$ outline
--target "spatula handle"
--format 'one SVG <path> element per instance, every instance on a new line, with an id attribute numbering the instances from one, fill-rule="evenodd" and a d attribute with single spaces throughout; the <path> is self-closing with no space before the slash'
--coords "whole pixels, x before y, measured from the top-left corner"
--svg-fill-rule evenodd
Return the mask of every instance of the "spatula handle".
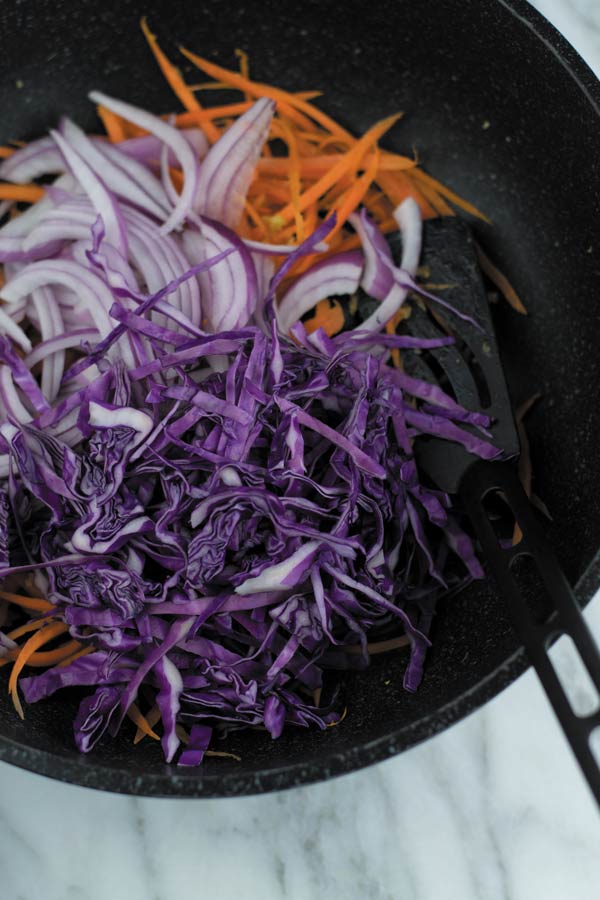
<path id="1" fill-rule="evenodd" d="M 556 673 L 548 653 L 549 646 L 557 636 L 563 633 L 570 636 L 600 698 L 600 651 L 583 617 L 573 591 L 559 565 L 511 464 L 479 462 L 471 466 L 461 481 L 460 493 L 482 546 L 492 574 L 497 582 L 517 630 L 574 753 L 597 801 L 600 806 L 600 760 L 593 752 L 590 742 L 594 729 L 600 729 L 600 708 L 589 715 L 576 715 Z M 504 548 L 498 539 L 484 504 L 486 495 L 494 491 L 500 492 L 511 509 L 523 535 L 522 540 L 514 547 Z M 511 567 L 516 559 L 528 555 L 537 568 L 540 593 L 544 591 L 548 612 L 545 621 L 539 622 L 527 602 Z"/>

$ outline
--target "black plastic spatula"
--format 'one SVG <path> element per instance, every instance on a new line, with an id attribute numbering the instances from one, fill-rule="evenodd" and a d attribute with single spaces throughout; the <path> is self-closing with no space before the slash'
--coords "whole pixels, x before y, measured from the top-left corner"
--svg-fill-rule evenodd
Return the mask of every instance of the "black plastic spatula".
<path id="1" fill-rule="evenodd" d="M 411 333 L 435 337 L 447 324 L 456 338 L 456 345 L 425 353 L 411 354 L 405 362 L 411 373 L 440 384 L 467 408 L 483 410 L 493 418 L 492 443 L 501 448 L 507 461 L 493 462 L 478 461 L 461 446 L 432 438 L 418 438 L 416 452 L 420 467 L 443 489 L 459 494 L 522 641 L 596 799 L 600 806 L 600 762 L 591 747 L 592 732 L 600 726 L 600 709 L 580 717 L 574 711 L 549 657 L 548 648 L 561 633 L 570 637 L 600 697 L 600 653 L 584 619 L 573 592 L 544 535 L 544 531 L 518 479 L 515 462 L 519 454 L 519 439 L 491 319 L 489 302 L 479 270 L 474 244 L 468 227 L 458 219 L 447 218 L 426 224 L 423 259 L 433 291 L 476 321 L 481 329 L 432 304 L 430 313 L 416 305 L 409 320 Z M 524 563 L 530 571 L 526 592 L 515 572 Z M 513 547 L 510 536 L 515 520 L 522 531 L 522 539 Z M 501 508 L 508 514 L 511 530 L 503 533 Z"/>

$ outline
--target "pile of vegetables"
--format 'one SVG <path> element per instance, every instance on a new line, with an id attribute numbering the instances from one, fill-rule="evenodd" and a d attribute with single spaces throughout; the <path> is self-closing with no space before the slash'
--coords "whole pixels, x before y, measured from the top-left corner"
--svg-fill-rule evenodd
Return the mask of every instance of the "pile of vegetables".
<path id="1" fill-rule="evenodd" d="M 303 96 L 251 82 L 243 54 L 240 75 L 183 52 L 221 86 L 243 91 L 243 100 L 205 109 L 143 24 L 148 43 L 186 112 L 160 117 L 97 92 L 93 93 L 107 136 L 88 136 L 70 119 L 27 146 L 2 148 L 0 255 L 5 281 L 0 293 L 0 459 L 0 665 L 12 664 L 9 685 L 16 709 L 39 701 L 66 686 L 86 688 L 73 727 L 78 748 L 88 752 L 105 732 L 116 735 L 127 715 L 138 725 L 137 737 L 161 739 L 166 760 L 189 766 L 202 762 L 214 733 L 249 726 L 266 728 L 275 739 L 286 725 L 327 727 L 338 722 L 343 710 L 335 692 L 321 698 L 325 670 L 366 667 L 373 652 L 407 646 L 403 686 L 413 692 L 420 682 L 435 599 L 483 572 L 447 495 L 421 480 L 412 450 L 416 437 L 432 434 L 461 444 L 478 457 L 495 458 L 483 413 L 464 409 L 438 386 L 410 377 L 402 367 L 402 350 L 433 349 L 453 340 L 396 332 L 418 294 L 429 304 L 444 303 L 417 284 L 423 217 L 450 213 L 449 200 L 475 211 L 406 158 L 379 149 L 377 142 L 398 117 L 377 124 L 358 141 Z M 374 301 L 372 313 L 348 330 L 343 311 L 360 289 Z M 384 234 L 401 231 L 402 258 L 395 258 Z"/>

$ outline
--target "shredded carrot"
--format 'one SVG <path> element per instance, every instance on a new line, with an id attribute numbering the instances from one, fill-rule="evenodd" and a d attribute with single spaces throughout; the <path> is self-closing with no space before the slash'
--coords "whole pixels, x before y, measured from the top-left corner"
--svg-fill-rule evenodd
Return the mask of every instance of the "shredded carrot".
<path id="1" fill-rule="evenodd" d="M 426 184 L 432 188 L 440 195 L 456 205 L 464 211 L 490 224 L 489 218 L 482 213 L 479 209 L 448 188 L 436 179 L 426 173 L 421 169 L 416 167 L 410 172 L 410 177 L 415 179 L 422 184 Z"/>
<path id="2" fill-rule="evenodd" d="M 346 222 L 349 216 L 358 208 L 371 185 L 378 169 L 379 161 L 379 154 L 377 148 L 372 155 L 371 160 L 364 172 L 338 201 L 335 206 L 336 218 L 336 224 L 332 233 L 330 231 L 329 241 L 334 233 L 339 231 Z"/>
<path id="3" fill-rule="evenodd" d="M 299 160 L 300 176 L 304 179 L 316 179 L 321 177 L 346 155 L 342 153 L 331 153 L 304 157 Z M 259 174 L 275 177 L 285 178 L 289 177 L 290 161 L 289 157 L 272 157 L 268 158 L 262 157 L 257 164 L 257 170 Z M 387 153 L 380 152 L 379 159 L 379 170 L 383 172 L 392 172 L 403 171 L 414 168 L 415 162 L 409 158 Z M 366 155 L 364 163 L 367 167 L 370 163 L 371 155 Z"/>
<path id="4" fill-rule="evenodd" d="M 175 123 L 178 128 L 184 128 L 199 124 L 203 120 L 209 121 L 237 116 L 246 112 L 252 105 L 252 101 L 244 101 L 242 102 L 229 104 L 202 109 L 198 111 L 181 113 L 175 116 Z"/>
<path id="5" fill-rule="evenodd" d="M 422 215 L 424 219 L 434 218 L 436 215 L 435 211 L 424 197 L 420 190 L 414 184 L 408 173 L 400 172 L 388 172 L 380 170 L 377 174 L 376 179 L 377 183 L 389 198 L 394 208 L 411 196 L 418 204 Z"/>
<path id="6" fill-rule="evenodd" d="M 180 72 L 168 59 L 157 43 L 157 39 L 151 32 L 144 16 L 141 20 L 141 28 L 160 68 L 168 83 L 184 107 L 191 112 L 200 112 L 203 108 L 192 91 L 185 82 Z M 220 137 L 220 133 L 211 120 L 198 118 L 197 121 L 210 142 L 214 143 Z"/>
<path id="7" fill-rule="evenodd" d="M 135 703 L 132 703 L 127 710 L 127 715 L 137 726 L 139 732 L 159 742 L 160 738 L 153 730 L 146 718 L 141 712 Z"/>
<path id="8" fill-rule="evenodd" d="M 0 146 L 0 158 L 7 158 L 13 155 L 16 149 L 6 146 Z"/>
<path id="9" fill-rule="evenodd" d="M 14 604 L 29 610 L 39 611 L 43 612 L 51 610 L 53 608 L 51 603 L 41 598 L 34 598 L 1 590 L 0 591 L 0 598 Z"/>
<path id="10" fill-rule="evenodd" d="M 527 316 L 527 311 L 520 298 L 508 279 L 491 261 L 480 246 L 476 242 L 476 249 L 479 263 L 483 272 L 497 288 L 511 306 L 518 312 Z"/>
<path id="11" fill-rule="evenodd" d="M 50 621 L 54 621 L 50 618 L 46 616 L 31 620 L 19 626 L 6 635 L 12 640 L 16 640 L 24 635 L 43 628 Z"/>
<path id="12" fill-rule="evenodd" d="M 148 712 L 145 717 L 146 723 L 151 730 L 161 719 L 161 714 L 158 706 L 155 704 Z M 145 729 L 138 724 L 138 729 L 134 738 L 134 744 L 139 743 L 148 732 L 144 730 Z"/>
<path id="13" fill-rule="evenodd" d="M 234 72 L 217 65 L 181 47 L 180 52 L 189 60 L 208 75 L 255 97 L 268 97 L 276 101 L 281 112 L 297 121 L 297 117 L 290 115 L 290 110 L 300 112 L 319 124 L 332 134 L 355 141 L 353 136 L 327 115 L 313 105 L 293 94 L 278 88 L 252 81 Z"/>
<path id="14" fill-rule="evenodd" d="M 120 116 L 98 104 L 97 109 L 98 115 L 102 122 L 109 140 L 113 143 L 117 143 L 125 140 L 127 136 L 123 121 Z"/>
<path id="15" fill-rule="evenodd" d="M 36 652 L 31 655 L 27 661 L 26 665 L 36 667 L 47 667 L 52 666 L 67 660 L 82 649 L 82 644 L 76 640 L 71 640 L 64 644 L 54 650 Z"/>
<path id="16" fill-rule="evenodd" d="M 400 113 L 388 117 L 372 126 L 341 159 L 323 176 L 299 197 L 299 205 L 301 212 L 317 200 L 343 176 L 358 166 L 368 148 L 392 127 L 400 117 Z M 286 224 L 290 221 L 294 213 L 293 204 L 288 204 L 279 214 Z"/>
<path id="17" fill-rule="evenodd" d="M 10 694 L 18 714 L 23 719 L 24 715 L 17 688 L 18 678 L 23 668 L 33 653 L 40 647 L 49 642 L 56 637 L 68 631 L 68 625 L 61 622 L 55 622 L 46 626 L 30 637 L 20 650 L 10 674 L 8 688 Z"/>
<path id="18" fill-rule="evenodd" d="M 419 188 L 424 197 L 430 204 L 438 216 L 455 216 L 455 212 L 449 204 L 435 189 L 425 182 L 419 182 Z"/>
<path id="19" fill-rule="evenodd" d="M 304 222 L 300 208 L 300 199 L 301 189 L 298 144 L 293 130 L 290 124 L 282 117 L 279 123 L 283 137 L 288 147 L 289 157 L 289 172 L 288 172 L 291 200 L 293 209 L 297 241 L 302 242 L 305 236 L 305 231 Z"/>
<path id="20" fill-rule="evenodd" d="M 260 239 L 264 239 L 266 236 L 266 231 L 265 226 L 257 210 L 249 200 L 245 200 L 245 210 L 248 216 L 258 233 Z"/>
<path id="21" fill-rule="evenodd" d="M 308 334 L 314 333 L 317 329 L 322 328 L 328 336 L 332 336 L 341 331 L 344 326 L 345 322 L 343 310 L 340 302 L 336 299 L 323 299 L 317 303 L 314 309 L 314 315 L 304 323 L 305 328 Z"/>
<path id="22" fill-rule="evenodd" d="M 45 193 L 44 188 L 35 184 L 20 184 L 0 183 L 0 200 L 11 200 L 20 202 L 33 203 L 37 202 Z"/>

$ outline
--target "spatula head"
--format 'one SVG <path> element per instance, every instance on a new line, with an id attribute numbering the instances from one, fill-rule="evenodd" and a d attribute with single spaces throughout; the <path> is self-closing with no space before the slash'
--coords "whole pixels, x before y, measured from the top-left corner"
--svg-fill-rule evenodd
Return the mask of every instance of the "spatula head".
<path id="1" fill-rule="evenodd" d="M 430 301 L 425 305 L 415 303 L 405 328 L 412 334 L 427 337 L 441 336 L 450 332 L 457 339 L 453 345 L 430 351 L 412 351 L 403 355 L 405 368 L 410 374 L 441 386 L 461 404 L 472 410 L 479 410 L 492 417 L 491 440 L 509 458 L 519 454 L 519 442 L 511 404 L 496 341 L 488 296 L 479 267 L 475 243 L 468 225 L 458 218 L 445 217 L 425 223 L 421 282 L 427 290 L 475 321 L 479 328 Z M 416 453 L 420 465 L 443 490 L 456 493 L 462 477 L 474 458 L 460 445 L 430 437 L 422 437 L 417 440 Z M 392 243 L 393 252 L 399 249 Z"/>

